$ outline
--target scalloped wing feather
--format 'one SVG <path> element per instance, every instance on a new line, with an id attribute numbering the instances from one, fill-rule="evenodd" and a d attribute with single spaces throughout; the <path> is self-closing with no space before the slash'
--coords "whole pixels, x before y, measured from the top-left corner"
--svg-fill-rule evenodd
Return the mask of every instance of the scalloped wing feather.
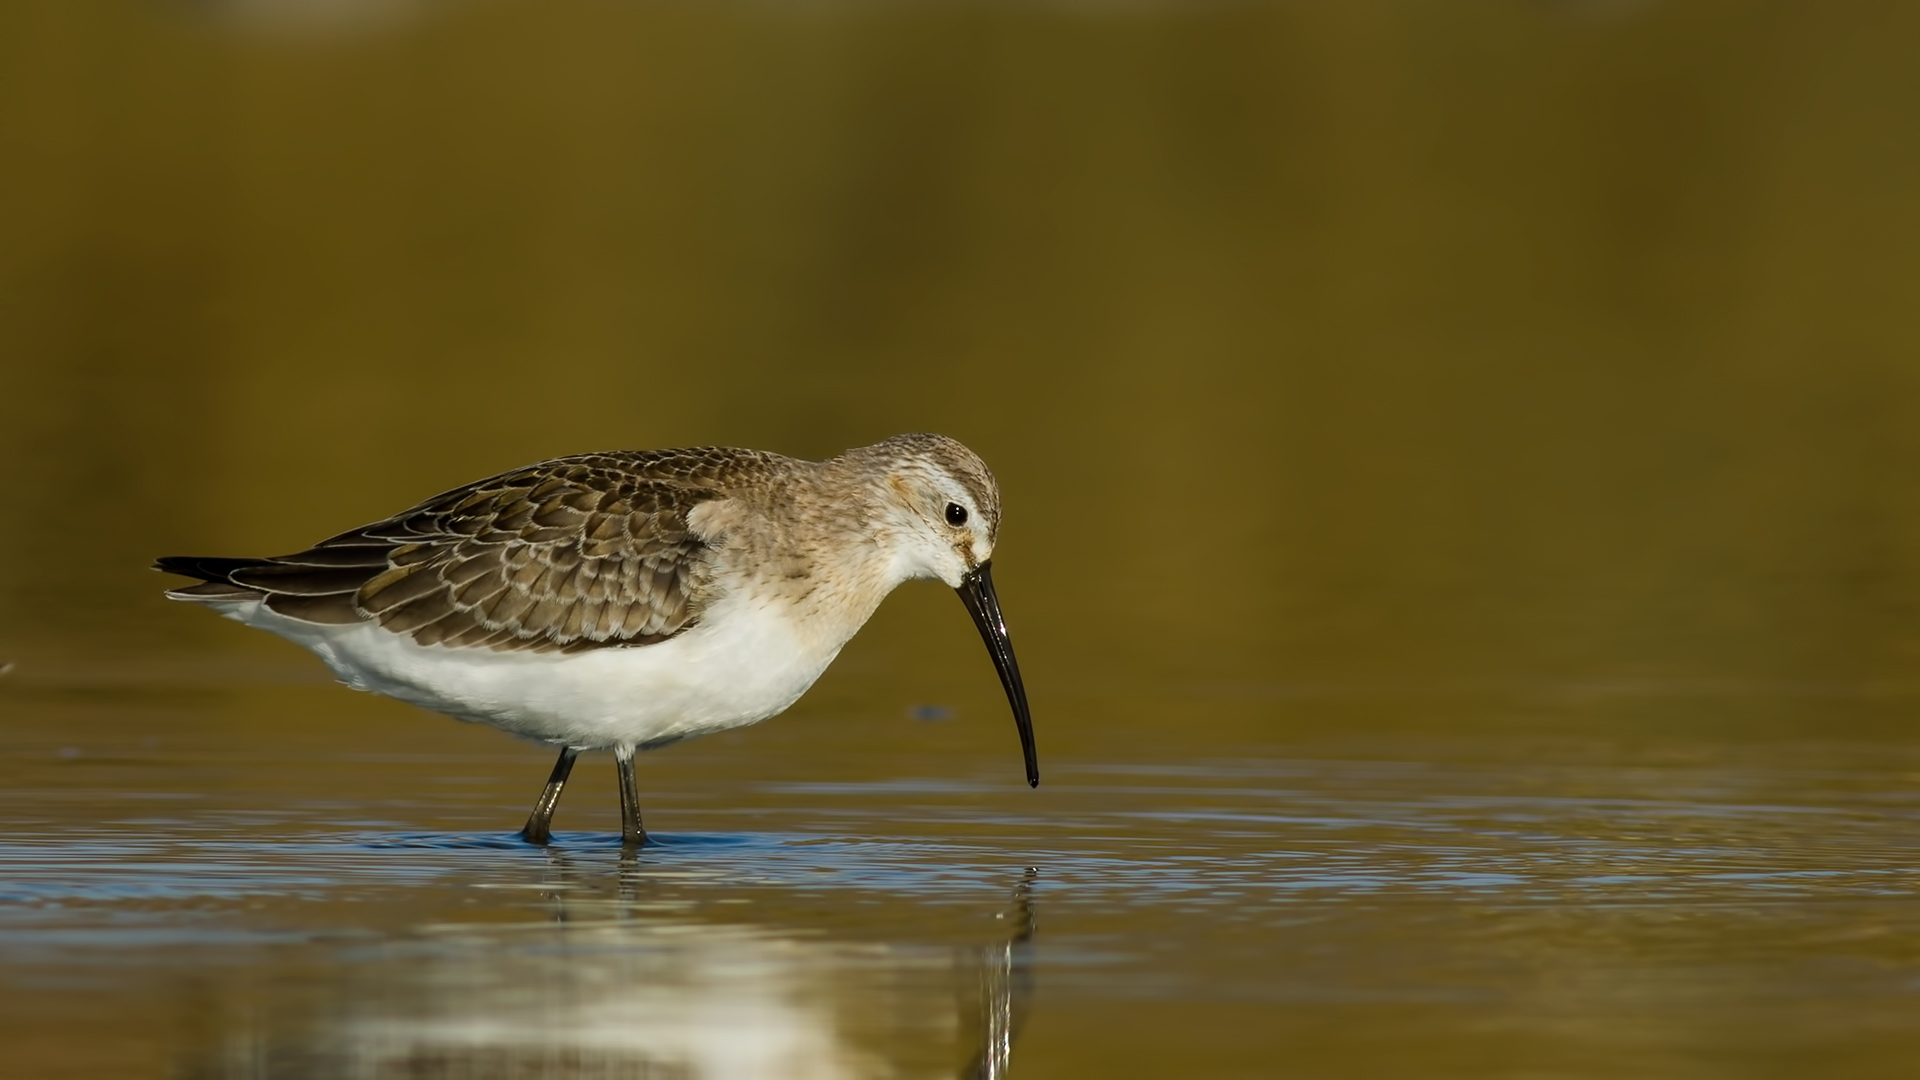
<path id="1" fill-rule="evenodd" d="M 347 623 L 369 619 L 422 643 L 503 650 L 564 651 L 652 644 L 678 635 L 697 623 L 710 591 L 713 548 L 688 524 L 688 515 L 701 504 L 723 498 L 727 479 L 742 466 L 742 452 L 701 449 L 583 455 L 540 463 L 444 493 L 383 521 L 337 535 L 303 552 L 271 559 L 219 561 L 220 597 L 259 596 L 275 612 L 319 623 Z M 177 592 L 194 599 L 197 586 Z"/>

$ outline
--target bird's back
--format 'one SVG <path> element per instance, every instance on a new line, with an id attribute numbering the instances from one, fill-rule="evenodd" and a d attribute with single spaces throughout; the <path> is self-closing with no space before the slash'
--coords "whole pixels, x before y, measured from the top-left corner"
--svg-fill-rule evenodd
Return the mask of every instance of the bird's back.
<path id="1" fill-rule="evenodd" d="M 696 625 L 712 598 L 713 546 L 688 520 L 702 504 L 779 485 L 804 463 L 760 451 L 697 448 L 581 454 L 537 463 L 450 490 L 378 522 L 328 538 L 299 553 L 263 558 L 168 556 L 156 568 L 202 580 L 168 595 L 225 610 L 255 604 L 303 624 L 346 626 L 370 620 L 419 644 L 512 651 L 568 651 L 649 645 L 668 639 Z"/>

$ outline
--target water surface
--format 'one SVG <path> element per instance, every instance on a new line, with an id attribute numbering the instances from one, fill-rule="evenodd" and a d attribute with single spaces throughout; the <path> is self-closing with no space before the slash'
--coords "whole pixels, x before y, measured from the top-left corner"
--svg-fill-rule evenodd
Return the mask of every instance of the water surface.
<path id="1" fill-rule="evenodd" d="M 0 939 L 14 1046 L 40 1069 L 221 1076 L 578 1075 L 972 1076 L 1009 1054 L 1021 1074 L 1372 1075 L 1791 1075 L 1801 1070 L 1886 1075 L 1911 1052 L 1920 978 L 1920 874 L 1913 857 L 1920 751 L 1887 737 L 1728 741 L 1661 734 L 1528 736 L 1502 730 L 1380 737 L 1336 735 L 1241 747 L 1241 753 L 1132 754 L 1054 763 L 1040 792 L 1024 792 L 1009 731 L 999 752 L 931 755 L 897 776 L 871 776 L 862 722 L 814 711 L 644 761 L 656 847 L 622 853 L 610 780 L 586 765 L 553 848 L 531 849 L 510 834 L 543 773 L 541 755 L 450 724 L 340 722 L 333 747 L 242 746 L 177 717 L 156 737 L 153 706 L 64 686 L 31 695 L 58 731 L 10 736 L 3 790 L 11 834 L 0 851 Z M 242 707 L 302 709 L 305 688 L 279 688 Z M 109 1022 L 113 1039 L 80 1034 Z"/>

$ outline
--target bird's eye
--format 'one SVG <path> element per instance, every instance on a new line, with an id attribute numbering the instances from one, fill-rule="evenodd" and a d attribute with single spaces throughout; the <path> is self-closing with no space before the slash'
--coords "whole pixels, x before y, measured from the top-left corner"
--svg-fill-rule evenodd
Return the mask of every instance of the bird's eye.
<path id="1" fill-rule="evenodd" d="M 949 525 L 956 527 L 965 525 L 968 519 L 968 511 L 962 506 L 956 503 L 949 503 L 945 510 L 945 518 Z"/>

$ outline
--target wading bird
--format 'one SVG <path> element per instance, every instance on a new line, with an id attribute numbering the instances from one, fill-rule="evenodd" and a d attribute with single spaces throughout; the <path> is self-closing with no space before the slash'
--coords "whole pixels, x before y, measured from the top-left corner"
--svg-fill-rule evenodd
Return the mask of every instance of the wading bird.
<path id="1" fill-rule="evenodd" d="M 201 580 L 168 593 L 313 650 L 348 685 L 556 746 L 560 755 L 521 835 L 536 845 L 549 842 L 551 817 L 577 755 L 584 750 L 611 749 L 618 768 L 624 842 L 645 843 L 633 765 L 636 752 L 768 719 L 797 701 L 896 586 L 911 579 L 936 578 L 957 590 L 986 642 L 1013 710 L 1031 786 L 1039 780 L 1028 702 L 989 570 L 1002 511 L 997 483 L 983 462 L 955 439 L 908 433 L 816 463 L 753 450 L 712 448 L 594 453 L 547 460 L 457 488 L 381 521 L 334 536 L 296 554 L 265 558 L 163 557 L 155 568 Z"/>

